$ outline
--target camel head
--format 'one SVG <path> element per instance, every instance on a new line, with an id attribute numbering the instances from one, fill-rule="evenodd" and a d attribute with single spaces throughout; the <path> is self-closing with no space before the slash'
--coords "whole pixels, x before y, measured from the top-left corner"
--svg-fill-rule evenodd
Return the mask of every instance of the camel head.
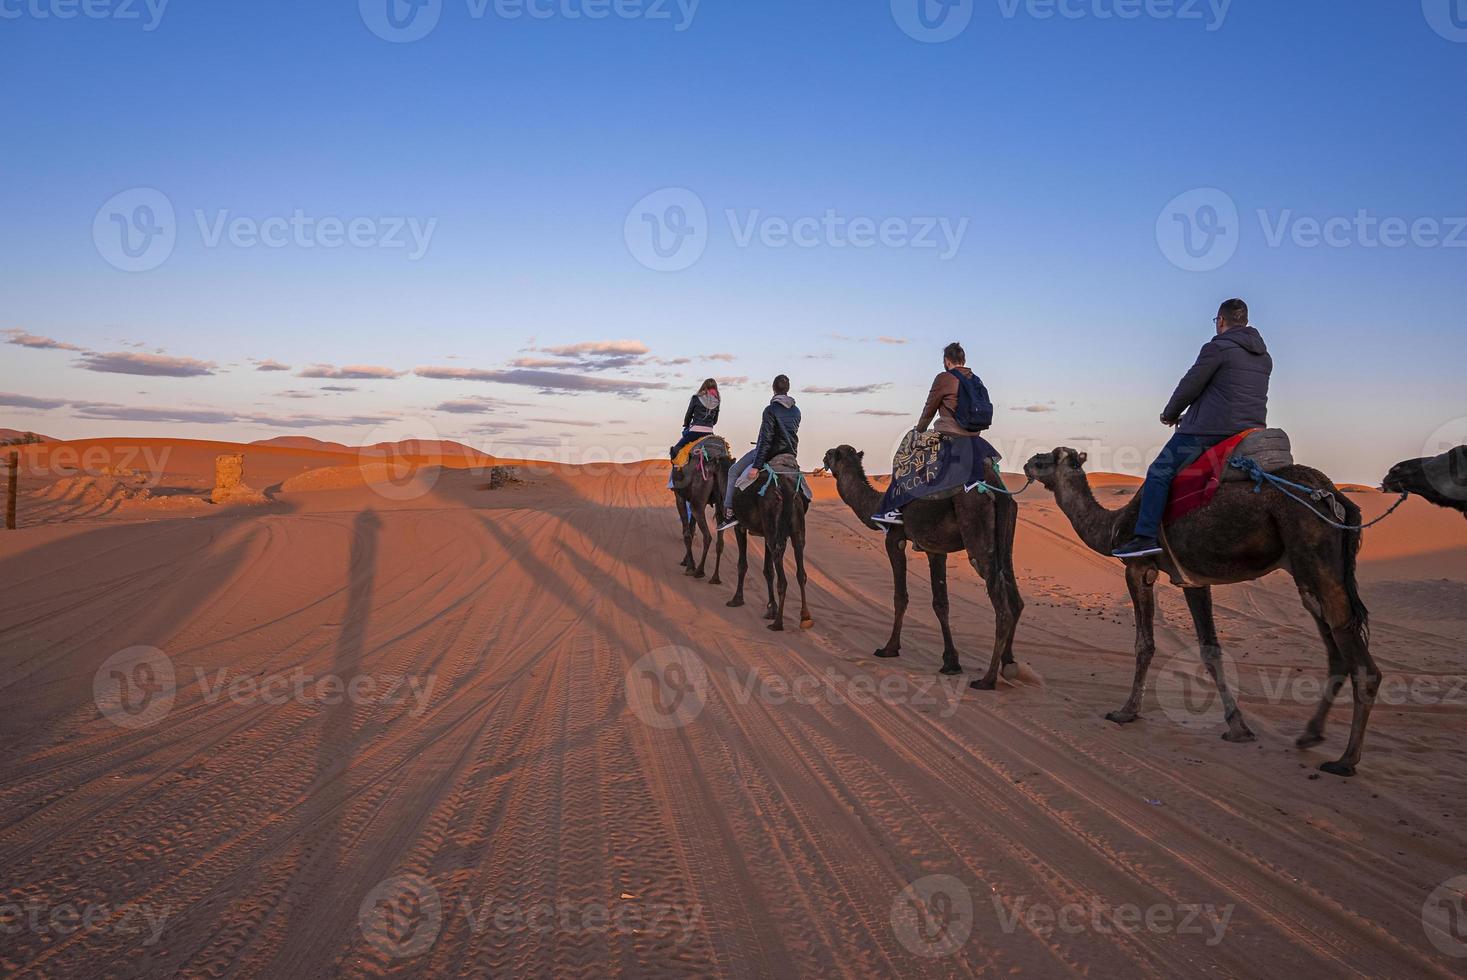
<path id="1" fill-rule="evenodd" d="M 824 469 L 837 476 L 844 470 L 849 469 L 859 472 L 864 472 L 864 452 L 859 451 L 848 445 L 841 445 L 828 451 L 825 455 L 823 461 Z"/>
<path id="2" fill-rule="evenodd" d="M 1067 471 L 1081 471 L 1088 457 L 1086 453 L 1065 447 L 1060 447 L 1050 452 L 1036 454 L 1026 463 L 1024 470 L 1026 477 L 1040 483 L 1052 493 L 1061 474 Z"/>
<path id="3" fill-rule="evenodd" d="M 1414 459 L 1394 464 L 1382 482 L 1380 490 L 1391 493 L 1402 493 L 1411 492 L 1426 484 L 1424 469 L 1425 459 Z"/>

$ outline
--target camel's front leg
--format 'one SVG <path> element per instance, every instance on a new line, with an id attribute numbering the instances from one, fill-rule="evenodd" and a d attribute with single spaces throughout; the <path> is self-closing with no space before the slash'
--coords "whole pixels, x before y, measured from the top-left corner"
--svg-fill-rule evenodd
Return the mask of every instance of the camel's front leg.
<path id="1" fill-rule="evenodd" d="M 766 539 L 766 569 L 771 568 L 777 575 L 777 601 L 775 597 L 775 584 L 770 580 L 771 598 L 771 609 L 773 613 L 773 620 L 767 628 L 772 631 L 784 631 L 784 614 L 787 590 L 787 579 L 784 566 L 785 541 L 781 541 L 771 547 Z"/>
<path id="2" fill-rule="evenodd" d="M 949 615 L 950 608 L 947 581 L 947 555 L 929 552 L 928 556 L 933 597 L 933 608 L 940 624 L 944 642 L 943 665 L 939 672 L 944 675 L 956 675 L 962 672 L 959 654 L 955 646 L 950 626 Z"/>
<path id="3" fill-rule="evenodd" d="M 745 603 L 744 592 L 746 576 L 748 568 L 748 536 L 746 531 L 741 525 L 735 527 L 735 537 L 739 552 L 737 572 L 737 582 L 736 591 L 733 597 L 726 605 L 730 607 L 742 607 Z"/>
<path id="4" fill-rule="evenodd" d="M 891 633 L 886 645 L 875 652 L 875 656 L 882 658 L 894 658 L 900 656 L 900 641 L 905 612 L 909 603 L 907 576 L 906 536 L 897 530 L 886 533 L 886 550 L 892 570 L 894 585 L 894 618 Z"/>
<path id="5" fill-rule="evenodd" d="M 1129 699 L 1121 709 L 1107 714 L 1106 719 L 1120 724 L 1127 724 L 1137 719 L 1149 668 L 1155 652 L 1154 631 L 1154 618 L 1155 606 L 1154 585 L 1159 574 L 1155 564 L 1131 562 L 1126 565 L 1126 578 L 1133 605 L 1136 630 L 1136 666 L 1132 689 Z"/>
<path id="6" fill-rule="evenodd" d="M 806 539 L 804 520 L 800 518 L 792 534 L 792 539 L 795 561 L 797 582 L 799 586 L 801 603 L 800 629 L 811 629 L 814 624 L 807 603 L 807 576 L 804 554 Z M 797 507 L 804 502 L 797 501 Z"/>
<path id="7" fill-rule="evenodd" d="M 767 536 L 764 543 L 764 574 L 766 585 L 766 592 L 768 599 L 764 619 L 771 620 L 776 619 L 778 612 L 778 604 L 776 600 L 776 588 L 774 572 L 775 563 L 774 548 Z"/>
<path id="8" fill-rule="evenodd" d="M 720 576 L 721 570 L 721 562 L 724 549 L 724 536 L 723 531 L 716 531 L 715 566 L 713 574 L 709 582 L 710 585 L 722 585 Z"/>
<path id="9" fill-rule="evenodd" d="M 700 560 L 695 570 L 690 570 L 691 577 L 700 578 L 705 577 L 707 559 L 712 542 L 712 535 L 707 524 L 706 506 L 695 507 L 694 518 L 697 529 L 701 536 L 703 548 Z"/>
<path id="10" fill-rule="evenodd" d="M 1202 661 L 1216 685 L 1228 730 L 1223 736 L 1224 740 L 1231 742 L 1249 742 L 1256 738 L 1246 724 L 1225 678 L 1223 667 L 1222 652 L 1216 632 L 1211 591 L 1209 587 L 1184 589 L 1199 641 Z"/>

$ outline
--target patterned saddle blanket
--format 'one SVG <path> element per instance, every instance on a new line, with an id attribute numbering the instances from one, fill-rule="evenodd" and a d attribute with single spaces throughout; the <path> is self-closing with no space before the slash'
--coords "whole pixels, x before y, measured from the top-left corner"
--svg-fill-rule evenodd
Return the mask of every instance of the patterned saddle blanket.
<path id="1" fill-rule="evenodd" d="M 983 437 L 955 438 L 932 431 L 922 433 L 908 432 L 893 457 L 891 482 L 886 493 L 883 508 L 896 510 L 917 499 L 955 495 L 974 483 L 991 478 L 990 461 L 1001 459 L 1001 454 Z"/>
<path id="2" fill-rule="evenodd" d="M 708 435 L 683 447 L 673 461 L 674 467 L 681 468 L 688 465 L 695 452 L 700 452 L 704 460 L 713 461 L 731 458 L 731 451 L 729 445 L 722 437 L 714 435 Z"/>

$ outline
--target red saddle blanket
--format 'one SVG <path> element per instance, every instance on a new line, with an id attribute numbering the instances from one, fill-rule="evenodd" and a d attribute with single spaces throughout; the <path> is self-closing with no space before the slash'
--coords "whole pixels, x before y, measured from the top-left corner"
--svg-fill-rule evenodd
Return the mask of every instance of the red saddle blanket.
<path id="1" fill-rule="evenodd" d="M 1250 429 L 1227 439 L 1208 450 L 1196 461 L 1182 470 L 1173 481 L 1164 523 L 1170 524 L 1211 503 L 1222 483 L 1223 475 L 1230 459 L 1244 439 L 1260 430 Z"/>

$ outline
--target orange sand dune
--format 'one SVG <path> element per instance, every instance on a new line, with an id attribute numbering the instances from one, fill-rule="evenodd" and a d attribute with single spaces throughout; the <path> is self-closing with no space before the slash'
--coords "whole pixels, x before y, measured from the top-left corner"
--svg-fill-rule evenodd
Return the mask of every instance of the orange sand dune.
<path id="1" fill-rule="evenodd" d="M 1378 706 L 1359 777 L 1320 777 L 1314 766 L 1340 752 L 1349 707 L 1338 708 L 1324 747 L 1294 749 L 1325 665 L 1320 643 L 1286 576 L 1217 591 L 1219 624 L 1257 744 L 1223 744 L 1216 709 L 1195 698 L 1196 652 L 1180 591 L 1161 589 L 1155 681 L 1139 723 L 1121 730 L 1101 718 L 1123 701 L 1132 674 L 1132 626 L 1118 565 L 1084 550 L 1041 487 L 1022 496 L 1016 567 L 1028 606 L 1017 637 L 1025 678 L 987 694 L 936 677 L 941 652 L 924 561 L 915 560 L 903 658 L 873 659 L 890 626 L 891 579 L 882 546 L 819 478 L 808 530 L 813 630 L 771 634 L 763 627 L 757 543 L 746 608 L 728 609 L 734 552 L 725 552 L 721 587 L 685 577 L 664 465 L 523 468 L 521 483 L 487 491 L 483 467 L 420 459 L 409 479 L 289 491 L 291 481 L 353 459 L 312 450 L 185 441 L 91 440 L 122 470 L 121 453 L 161 458 L 152 492 L 183 497 L 208 489 L 215 454 L 245 451 L 247 481 L 274 496 L 262 507 L 94 508 L 48 498 L 58 481 L 110 475 L 58 466 L 57 446 L 27 449 L 21 531 L 0 535 L 0 735 L 0 903 L 44 912 L 39 925 L 0 933 L 0 972 L 42 976 L 721 975 L 1461 976 L 1462 965 L 1431 941 L 1421 916 L 1437 887 L 1465 871 L 1467 691 L 1457 687 L 1467 629 L 1467 526 L 1415 499 L 1367 538 L 1361 573 L 1379 660 L 1406 693 Z M 953 562 L 953 625 L 969 671 L 985 668 L 994 622 L 980 582 Z M 108 916 L 94 929 L 58 929 L 47 916 L 61 906 Z M 1099 498 L 1119 507 L 1135 487 L 1116 480 Z M 1367 518 L 1391 501 L 1362 493 Z"/>

